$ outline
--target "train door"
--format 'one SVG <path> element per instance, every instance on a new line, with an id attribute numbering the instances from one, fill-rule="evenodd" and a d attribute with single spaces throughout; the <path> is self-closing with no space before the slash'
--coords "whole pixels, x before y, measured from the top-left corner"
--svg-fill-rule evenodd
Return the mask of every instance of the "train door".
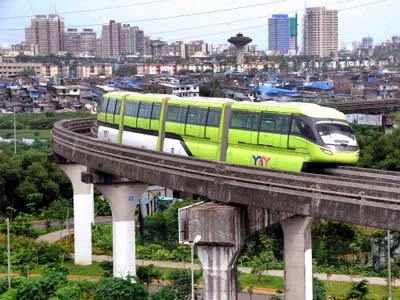
<path id="1" fill-rule="evenodd" d="M 261 116 L 260 126 L 258 140 L 258 144 L 269 147 L 273 147 L 277 148 L 281 146 L 281 137 L 279 125 L 279 115 L 272 113 L 263 112 Z"/>
<path id="2" fill-rule="evenodd" d="M 296 151 L 294 152 L 309 154 L 308 147 L 309 142 L 313 142 L 315 139 L 314 134 L 310 125 L 305 122 L 300 116 L 292 116 L 290 132 L 288 139 L 288 149 Z"/>
<path id="3" fill-rule="evenodd" d="M 116 99 L 116 102 L 114 112 L 113 119 L 113 123 L 119 126 L 121 122 L 121 110 L 123 103 L 123 99 Z"/>
<path id="4" fill-rule="evenodd" d="M 112 123 L 113 122 L 114 112 L 116 102 L 115 99 L 109 98 L 107 100 L 107 104 L 105 114 L 105 122 L 110 123 Z"/>
<path id="5" fill-rule="evenodd" d="M 184 135 L 185 122 L 186 122 L 187 107 L 185 106 L 172 105 L 168 105 L 167 116 L 166 127 L 166 131 L 167 133 L 171 133 L 179 135 Z"/>
<path id="6" fill-rule="evenodd" d="M 187 115 L 186 119 L 185 130 L 184 135 L 187 136 L 191 137 L 204 138 L 207 113 L 207 109 L 198 107 L 189 106 Z"/>
<path id="7" fill-rule="evenodd" d="M 221 109 L 217 108 L 208 108 L 207 114 L 207 118 L 205 130 L 205 138 L 213 142 L 219 142 L 219 134 L 221 118 Z"/>
<path id="8" fill-rule="evenodd" d="M 138 116 L 137 123 L 137 127 L 139 128 L 146 129 L 150 129 L 150 124 L 152 107 L 152 103 L 142 102 L 140 102 L 139 105 Z"/>
<path id="9" fill-rule="evenodd" d="M 229 144 L 236 144 L 249 145 L 256 144 L 257 140 L 259 121 L 260 114 L 254 112 L 233 110 L 229 133 Z"/>

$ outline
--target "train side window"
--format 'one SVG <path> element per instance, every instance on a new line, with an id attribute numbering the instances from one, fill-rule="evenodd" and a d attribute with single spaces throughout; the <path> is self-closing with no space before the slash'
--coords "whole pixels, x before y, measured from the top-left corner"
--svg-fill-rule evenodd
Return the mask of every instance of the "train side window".
<path id="1" fill-rule="evenodd" d="M 268 113 L 264 113 L 261 120 L 260 125 L 260 131 L 264 132 L 279 133 L 286 133 L 288 132 L 289 124 L 289 117 L 287 116 L 275 114 Z"/>
<path id="2" fill-rule="evenodd" d="M 270 132 L 272 133 L 278 131 L 276 130 L 277 124 L 277 120 L 276 115 L 270 114 L 263 114 L 262 117 L 260 125 L 260 131 L 266 132 Z"/>
<path id="3" fill-rule="evenodd" d="M 189 107 L 188 112 L 187 119 L 186 123 L 188 124 L 201 125 L 205 126 L 204 125 L 206 121 L 207 113 L 207 109 L 200 108 L 196 107 Z"/>
<path id="4" fill-rule="evenodd" d="M 171 105 L 172 106 L 168 106 L 167 121 L 182 123 L 185 123 L 186 119 L 186 117 L 187 107 L 186 107 Z"/>
<path id="5" fill-rule="evenodd" d="M 285 115 L 281 115 L 278 117 L 277 124 L 277 128 L 279 128 L 279 132 L 281 133 L 288 134 L 289 130 L 290 122 L 290 117 Z"/>
<path id="6" fill-rule="evenodd" d="M 312 128 L 307 123 L 302 120 L 297 116 L 295 116 L 292 121 L 291 134 L 300 136 L 312 141 L 315 141 L 315 137 Z"/>
<path id="7" fill-rule="evenodd" d="M 133 117 L 137 117 L 138 110 L 138 106 L 139 106 L 137 102 L 126 102 L 125 111 L 125 115 L 128 116 Z"/>
<path id="8" fill-rule="evenodd" d="M 145 118 L 149 119 L 151 115 L 152 104 L 141 102 L 140 105 L 138 115 L 139 118 Z"/>
<path id="9" fill-rule="evenodd" d="M 151 115 L 151 119 L 157 120 L 160 119 L 161 108 L 161 104 L 157 103 L 154 103 L 153 106 L 152 114 Z"/>
<path id="10" fill-rule="evenodd" d="M 114 99 L 109 99 L 107 109 L 107 113 L 109 113 L 114 114 L 116 103 L 117 101 Z"/>
<path id="11" fill-rule="evenodd" d="M 207 122 L 207 126 L 219 127 L 220 123 L 221 115 L 221 110 L 219 109 L 214 109 L 210 108 L 208 113 Z"/>
<path id="12" fill-rule="evenodd" d="M 250 112 L 242 111 L 233 111 L 230 128 L 237 129 L 254 130 L 258 130 L 258 126 L 260 115 L 259 113 Z"/>

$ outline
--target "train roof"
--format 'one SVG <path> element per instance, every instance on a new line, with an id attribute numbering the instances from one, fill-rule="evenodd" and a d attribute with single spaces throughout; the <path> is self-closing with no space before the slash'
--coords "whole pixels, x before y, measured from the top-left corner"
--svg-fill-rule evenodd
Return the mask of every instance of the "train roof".
<path id="1" fill-rule="evenodd" d="M 267 111 L 294 114 L 300 114 L 314 118 L 329 119 L 329 118 L 334 119 L 346 120 L 345 114 L 335 109 L 318 105 L 313 103 L 291 102 L 279 102 L 271 101 L 261 102 L 239 101 L 235 101 L 231 99 L 225 98 L 190 97 L 179 97 L 171 95 L 159 94 L 145 94 L 130 92 L 118 91 L 104 94 L 104 97 L 127 97 L 127 100 L 146 100 L 160 102 L 167 97 L 170 99 L 170 103 L 177 104 L 182 103 L 193 104 L 193 101 L 200 106 L 205 105 L 209 105 L 213 107 L 218 107 L 222 106 L 226 103 L 232 103 L 232 107 L 235 109 L 251 110 L 256 112 Z"/>

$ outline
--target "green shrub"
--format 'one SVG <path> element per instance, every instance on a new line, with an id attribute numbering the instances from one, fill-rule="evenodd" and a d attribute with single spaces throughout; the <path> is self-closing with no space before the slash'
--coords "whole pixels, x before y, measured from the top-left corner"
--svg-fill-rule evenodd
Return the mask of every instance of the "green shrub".
<path id="1" fill-rule="evenodd" d="M 73 282 L 69 282 L 67 285 L 60 288 L 56 290 L 55 295 L 59 300 L 80 300 L 82 296 L 82 292 L 80 287 L 78 283 Z"/>
<path id="2" fill-rule="evenodd" d="M 143 285 L 131 282 L 130 280 L 126 280 L 118 278 L 105 278 L 98 282 L 94 292 L 94 300 L 108 300 L 112 299 L 125 300 L 129 300 L 133 299 L 138 300 L 147 300 L 148 294 L 146 290 Z"/>
<path id="3" fill-rule="evenodd" d="M 144 284 L 148 287 L 154 279 L 157 279 L 161 277 L 161 273 L 159 270 L 155 269 L 153 265 L 148 265 L 150 266 L 142 266 L 138 267 L 137 272 L 137 277 L 140 282 Z"/>
<path id="4" fill-rule="evenodd" d="M 46 300 L 54 294 L 57 289 L 66 284 L 67 280 L 66 279 L 66 274 L 61 272 L 49 272 L 39 279 L 28 280 L 19 287 L 17 293 L 17 300 Z"/>
<path id="5" fill-rule="evenodd" d="M 15 289 L 9 289 L 8 291 L 2 294 L 1 293 L 0 300 L 17 300 L 17 290 Z"/>
<path id="6" fill-rule="evenodd" d="M 347 300 L 366 300 L 369 292 L 368 283 L 366 280 L 362 280 L 362 281 L 357 283 L 353 283 L 351 288 L 348 293 L 346 297 Z"/>
<path id="7" fill-rule="evenodd" d="M 109 224 L 103 224 L 99 225 L 95 225 L 93 228 L 92 241 L 94 247 L 99 249 L 109 254 L 112 252 L 112 226 Z"/>

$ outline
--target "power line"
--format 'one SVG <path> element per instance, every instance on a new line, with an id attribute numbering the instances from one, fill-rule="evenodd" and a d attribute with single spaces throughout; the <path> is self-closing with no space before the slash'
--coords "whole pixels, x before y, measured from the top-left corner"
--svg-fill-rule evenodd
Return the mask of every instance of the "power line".
<path id="1" fill-rule="evenodd" d="M 214 23 L 210 23 L 202 25 L 190 27 L 182 28 L 180 28 L 172 30 L 157 32 L 150 32 L 149 35 L 158 35 L 178 32 L 192 30 L 201 29 L 215 26 L 226 25 L 237 23 L 245 22 L 250 20 L 265 19 L 271 16 L 269 15 L 259 15 L 261 16 L 252 17 L 251 19 L 247 17 L 248 18 L 243 18 L 226 21 L 222 22 Z M 360 0 L 338 0 L 340 1 L 335 1 L 335 4 L 348 3 L 359 1 Z M 381 0 L 371 3 L 365 3 L 361 5 L 365 5 L 363 6 L 388 1 L 386 0 Z M 302 10 L 301 9 L 297 9 L 289 12 L 286 14 L 293 14 L 297 13 Z M 351 6 L 350 8 L 338 9 L 338 11 L 347 10 L 352 8 Z M 354 7 L 359 7 L 359 5 L 358 5 Z M 246 29 L 247 27 L 243 28 Z"/>
<path id="2" fill-rule="evenodd" d="M 216 14 L 216 13 L 232 11 L 257 7 L 270 5 L 273 4 L 286 2 L 289 0 L 273 0 L 275 1 L 264 2 L 227 8 L 216 9 L 207 11 L 187 13 L 169 16 L 160 17 L 152 18 L 146 18 L 133 20 L 129 20 L 121 21 L 121 23 L 138 23 L 151 22 L 168 20 L 181 18 L 186 17 L 190 17 L 203 15 Z M 97 23 L 95 24 L 75 25 L 70 27 L 80 28 L 81 27 L 85 27 L 100 26 L 105 23 Z M 19 31 L 26 30 L 23 28 L 10 28 L 6 29 L 0 29 L 2 31 Z"/>
<path id="3" fill-rule="evenodd" d="M 177 38 L 170 38 L 167 40 L 172 41 L 187 40 L 191 39 L 193 40 L 202 38 L 206 38 L 210 36 L 214 36 L 218 35 L 227 34 L 234 32 L 238 32 L 246 30 L 253 29 L 262 28 L 266 26 L 265 22 L 263 24 L 245 27 L 243 27 L 222 31 L 211 33 L 210 34 L 198 35 L 194 37 L 193 36 L 189 36 Z M 377 1 L 369 2 L 350 7 L 342 8 L 343 9 L 338 9 L 339 12 L 369 6 L 381 3 L 388 1 L 389 0 L 379 0 Z M 240 22 L 245 19 L 239 19 L 228 22 L 225 22 L 225 24 L 230 23 Z M 266 16 L 259 16 L 252 19 L 258 19 L 263 18 Z M 200 27 L 212 26 L 216 26 L 211 24 L 210 24 L 208 25 L 204 25 Z M 358 0 L 348 0 L 347 3 L 356 1 Z M 345 1 L 343 1 L 338 1 L 338 3 L 341 3 Z"/>
<path id="4" fill-rule="evenodd" d="M 149 5 L 157 3 L 173 1 L 171 0 L 155 0 L 153 1 L 139 2 L 135 2 L 123 5 L 117 5 L 99 8 L 87 9 L 80 10 L 64 11 L 59 12 L 57 13 L 61 15 L 70 14 L 78 14 L 83 13 L 94 12 L 110 10 L 125 8 L 136 6 L 142 6 Z M 29 18 L 30 18 L 35 16 L 32 11 L 32 15 L 16 16 L 1 17 L 0 20 L 14 19 Z"/>

